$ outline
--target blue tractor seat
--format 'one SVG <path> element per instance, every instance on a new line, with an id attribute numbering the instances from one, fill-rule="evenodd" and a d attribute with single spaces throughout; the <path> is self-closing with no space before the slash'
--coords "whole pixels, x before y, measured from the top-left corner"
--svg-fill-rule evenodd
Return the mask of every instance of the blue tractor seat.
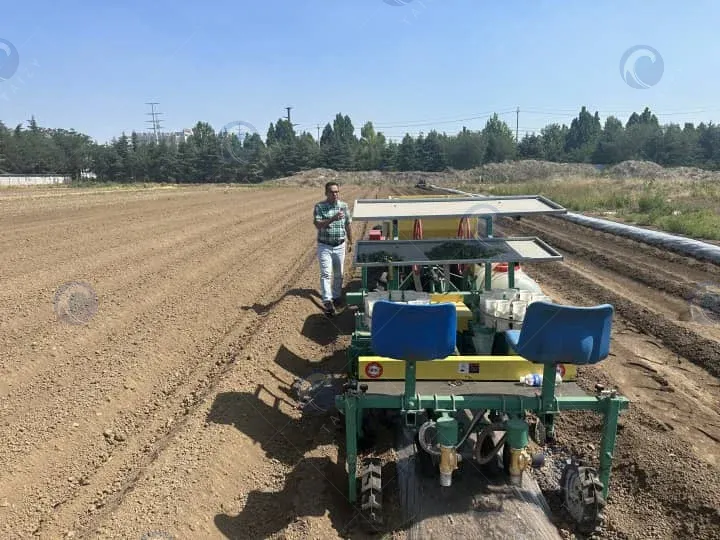
<path id="1" fill-rule="evenodd" d="M 419 304 L 404 304 L 383 300 L 374 303 L 372 314 L 371 339 L 373 352 L 377 355 L 392 359 L 420 361 L 445 358 L 453 354 L 456 346 L 457 319 L 455 305 L 451 303 Z"/>
<path id="2" fill-rule="evenodd" d="M 506 341 L 519 355 L 534 363 L 543 364 L 557 364 L 562 363 L 576 365 L 594 364 L 603 360 L 609 355 L 612 321 L 614 310 L 613 305 L 605 304 L 589 307 L 566 306 L 544 302 L 534 302 L 528 305 L 521 330 L 509 330 L 505 332 Z"/>

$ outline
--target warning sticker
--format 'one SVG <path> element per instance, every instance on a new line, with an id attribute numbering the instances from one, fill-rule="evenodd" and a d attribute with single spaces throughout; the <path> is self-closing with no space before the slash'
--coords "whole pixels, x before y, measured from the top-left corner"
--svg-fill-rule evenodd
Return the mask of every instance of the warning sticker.
<path id="1" fill-rule="evenodd" d="M 480 371 L 480 364 L 475 362 L 473 363 L 458 363 L 458 373 L 466 375 L 471 374 L 478 374 Z"/>
<path id="2" fill-rule="evenodd" d="M 365 367 L 365 372 L 368 378 L 374 379 L 378 378 L 382 375 L 383 371 L 382 365 L 377 362 L 369 362 Z"/>

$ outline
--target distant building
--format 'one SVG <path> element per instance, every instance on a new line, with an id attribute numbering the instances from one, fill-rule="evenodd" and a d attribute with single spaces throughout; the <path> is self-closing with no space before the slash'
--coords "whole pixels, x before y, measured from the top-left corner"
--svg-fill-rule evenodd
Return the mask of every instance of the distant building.
<path id="1" fill-rule="evenodd" d="M 71 176 L 43 175 L 31 175 L 9 174 L 0 174 L 0 186 L 22 186 L 41 185 L 62 184 L 71 183 Z"/>

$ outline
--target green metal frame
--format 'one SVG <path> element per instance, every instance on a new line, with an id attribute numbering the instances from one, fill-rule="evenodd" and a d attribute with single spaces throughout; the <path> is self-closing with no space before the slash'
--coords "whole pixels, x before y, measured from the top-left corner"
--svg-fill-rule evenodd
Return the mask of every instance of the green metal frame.
<path id="1" fill-rule="evenodd" d="M 620 411 L 628 408 L 629 402 L 627 398 L 613 394 L 593 396 L 555 396 L 555 380 L 556 366 L 546 364 L 544 371 L 542 395 L 533 397 L 518 395 L 421 395 L 416 393 L 415 361 L 408 361 L 406 367 L 405 389 L 402 395 L 367 394 L 364 385 L 359 389 L 357 382 L 352 383 L 345 394 L 336 397 L 336 404 L 339 410 L 344 412 L 346 436 L 346 460 L 349 478 L 348 496 L 351 503 L 357 500 L 357 468 L 358 440 L 363 436 L 362 425 L 363 412 L 369 409 L 386 409 L 400 411 L 407 419 L 429 410 L 441 415 L 453 414 L 463 410 L 486 409 L 512 415 L 506 424 L 508 444 L 514 449 L 524 448 L 527 444 L 527 427 L 524 416 L 528 411 L 541 416 L 555 415 L 563 411 L 590 411 L 603 414 L 604 418 L 600 456 L 599 476 L 603 486 L 603 497 L 608 496 L 610 473 L 616 440 L 617 428 Z M 409 419 L 407 425 L 415 425 Z"/>
<path id="2" fill-rule="evenodd" d="M 599 454 L 599 476 L 603 486 L 603 496 L 607 498 L 620 412 L 629 407 L 629 400 L 615 392 L 599 391 L 596 395 L 574 396 L 556 396 L 555 385 L 556 365 L 545 365 L 540 395 L 532 396 L 512 394 L 507 395 L 485 394 L 457 395 L 421 395 L 416 392 L 416 361 L 406 361 L 406 373 L 403 394 L 393 395 L 368 393 L 368 385 L 359 383 L 358 360 L 361 355 L 372 354 L 370 334 L 359 321 L 362 313 L 356 313 L 356 327 L 348 352 L 348 369 L 349 381 L 344 394 L 336 397 L 336 407 L 345 415 L 346 461 L 348 476 L 348 497 L 351 504 L 357 500 L 358 443 L 363 434 L 363 418 L 369 409 L 381 409 L 398 411 L 404 416 L 406 425 L 415 426 L 417 417 L 431 411 L 438 419 L 438 435 L 448 444 L 453 444 L 459 439 L 458 422 L 449 417 L 465 410 L 489 410 L 510 416 L 504 425 L 507 434 L 506 443 L 513 450 L 524 449 L 528 440 L 528 425 L 524 418 L 527 413 L 533 413 L 544 421 L 547 436 L 554 436 L 554 417 L 562 411 L 588 411 L 603 414 L 602 442 Z M 362 284 L 360 292 L 349 292 L 346 296 L 348 305 L 362 305 L 368 290 L 367 268 L 362 266 Z M 399 267 L 389 267 L 388 290 L 400 290 L 409 283 L 409 278 L 399 283 Z M 467 289 L 456 291 L 465 296 L 465 303 L 472 306 L 479 292 L 471 281 L 466 280 Z M 508 262 L 508 286 L 513 289 L 515 282 L 515 268 L 513 262 Z M 484 290 L 491 290 L 491 265 L 486 263 Z M 491 239 L 493 233 L 493 217 L 486 217 L 486 236 Z M 392 239 L 398 239 L 398 222 L 392 221 Z"/>

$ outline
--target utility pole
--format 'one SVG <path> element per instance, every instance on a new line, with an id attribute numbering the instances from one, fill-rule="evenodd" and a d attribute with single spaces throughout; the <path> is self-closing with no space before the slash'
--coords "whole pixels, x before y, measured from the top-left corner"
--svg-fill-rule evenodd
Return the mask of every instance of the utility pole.
<path id="1" fill-rule="evenodd" d="M 318 142 L 318 146 L 320 146 L 320 126 L 318 123 L 317 128 L 318 136 L 317 138 Z"/>
<path id="2" fill-rule="evenodd" d="M 286 107 L 287 111 L 287 116 L 288 122 L 291 126 L 292 125 L 290 113 L 290 109 L 291 111 L 292 107 Z"/>
<path id="3" fill-rule="evenodd" d="M 162 114 L 155 112 L 155 106 L 160 104 L 156 102 L 145 103 L 151 106 L 151 112 L 146 114 L 152 116 L 152 120 L 145 121 L 148 123 L 152 123 L 153 129 L 155 136 L 156 143 L 159 143 L 159 137 L 160 121 L 156 117 Z"/>
<path id="4" fill-rule="evenodd" d="M 518 105 L 516 113 L 516 143 L 518 143 L 519 139 L 519 114 L 520 110 Z"/>

